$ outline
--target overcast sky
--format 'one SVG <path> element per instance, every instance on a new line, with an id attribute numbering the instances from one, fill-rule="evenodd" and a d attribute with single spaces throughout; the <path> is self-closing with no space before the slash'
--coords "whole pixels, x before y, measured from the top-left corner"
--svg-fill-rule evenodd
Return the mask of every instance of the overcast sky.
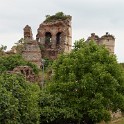
<path id="1" fill-rule="evenodd" d="M 116 40 L 115 47 L 115 53 L 117 56 L 119 62 L 124 62 L 124 46 L 123 48 L 124 42 L 124 0 L 0 0 L 0 44 L 7 45 L 9 50 L 20 38 L 24 37 L 23 36 L 23 29 L 27 24 L 31 26 L 32 28 L 33 34 L 35 39 L 35 37 L 36 33 L 39 26 L 44 20 L 45 19 L 45 15 L 52 15 L 56 13 L 61 11 L 68 15 L 72 15 L 72 26 L 73 42 L 76 40 L 83 38 L 87 39 L 88 36 L 93 32 L 100 36 L 104 35 L 107 32 L 115 36 Z"/>

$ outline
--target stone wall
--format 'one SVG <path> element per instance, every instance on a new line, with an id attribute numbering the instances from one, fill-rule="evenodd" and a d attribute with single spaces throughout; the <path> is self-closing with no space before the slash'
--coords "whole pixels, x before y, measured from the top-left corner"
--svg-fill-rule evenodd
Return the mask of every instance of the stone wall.
<path id="1" fill-rule="evenodd" d="M 71 51 L 72 43 L 72 37 L 71 20 L 71 16 L 68 16 L 68 18 L 64 20 L 58 20 L 50 22 L 44 22 L 39 25 L 39 27 L 37 31 L 36 40 L 33 40 L 33 36 L 31 28 L 29 25 L 26 25 L 24 29 L 24 38 L 25 42 L 24 44 L 24 48 L 22 52 L 22 55 L 26 60 L 35 63 L 40 69 L 41 63 L 41 59 L 45 58 L 50 59 L 56 59 L 58 55 L 59 54 L 64 52 L 68 52 L 67 53 Z"/>
<path id="2" fill-rule="evenodd" d="M 58 54 L 58 53 L 65 52 L 70 52 L 71 50 L 72 40 L 71 23 L 71 18 L 64 20 L 57 20 L 53 22 L 45 22 L 41 23 L 38 29 L 37 37 L 37 41 L 39 41 L 40 45 L 45 48 L 44 49 L 42 52 L 44 58 L 45 57 L 52 59 L 50 58 L 56 58 Z"/>
<path id="3" fill-rule="evenodd" d="M 88 43 L 90 40 L 94 40 L 98 45 L 105 45 L 105 46 L 109 51 L 110 53 L 114 54 L 115 40 L 114 36 L 109 34 L 107 31 L 106 34 L 101 37 L 100 37 L 94 33 L 91 34 L 91 35 L 87 40 Z"/>
<path id="4" fill-rule="evenodd" d="M 8 71 L 8 73 L 13 73 L 20 74 L 24 75 L 24 76 L 27 81 L 34 82 L 38 82 L 39 81 L 39 77 L 36 76 L 33 71 L 31 67 L 27 66 L 19 66 L 15 67 L 12 71 Z"/>
<path id="5" fill-rule="evenodd" d="M 32 40 L 30 41 L 26 41 L 24 45 L 24 50 L 23 48 L 22 55 L 24 59 L 25 57 L 25 60 L 29 61 L 35 64 L 40 68 L 41 64 L 41 51 L 38 44 L 36 40 Z"/>
<path id="6" fill-rule="evenodd" d="M 67 19 L 63 20 L 60 19 L 48 22 L 45 21 L 39 25 L 39 27 L 37 30 L 36 40 L 33 40 L 33 36 L 32 31 L 30 26 L 26 25 L 24 29 L 24 41 L 25 39 L 24 49 L 22 53 L 22 55 L 26 60 L 35 63 L 40 69 L 41 63 L 41 59 L 47 58 L 48 59 L 56 59 L 58 55 L 58 54 L 63 53 L 63 52 L 68 53 L 71 51 L 72 45 L 72 32 L 71 21 L 71 17 L 70 15 Z M 113 54 L 114 52 L 115 40 L 114 36 L 113 36 L 108 33 L 107 33 L 101 37 L 100 37 L 94 33 L 93 32 L 89 38 L 88 36 L 87 42 L 91 41 L 89 40 L 93 40 L 99 45 L 105 45 L 106 48 Z"/>

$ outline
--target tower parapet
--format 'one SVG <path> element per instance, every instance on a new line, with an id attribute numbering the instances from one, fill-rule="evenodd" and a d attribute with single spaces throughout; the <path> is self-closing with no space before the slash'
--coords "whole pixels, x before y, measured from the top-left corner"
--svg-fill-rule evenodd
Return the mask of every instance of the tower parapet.
<path id="1" fill-rule="evenodd" d="M 33 40 L 33 36 L 31 27 L 28 25 L 27 24 L 23 30 L 24 30 L 24 39 L 27 40 L 28 39 L 29 40 Z"/>
<path id="2" fill-rule="evenodd" d="M 99 36 L 94 33 L 93 34 L 92 32 L 90 37 L 88 37 L 87 42 L 92 41 L 92 40 L 96 42 L 98 44 L 99 44 L 99 40 L 100 40 Z"/>
<path id="3" fill-rule="evenodd" d="M 23 50 L 22 51 L 22 55 L 24 59 L 35 64 L 40 68 L 41 64 L 41 52 L 37 41 L 35 40 L 33 40 L 33 36 L 32 31 L 30 26 L 26 25 L 24 29 L 24 41 L 25 41 Z"/>
<path id="4" fill-rule="evenodd" d="M 106 34 L 101 37 L 100 40 L 100 44 L 106 45 L 105 46 L 109 51 L 109 52 L 114 54 L 115 40 L 114 36 L 109 34 L 107 31 Z"/>
<path id="5" fill-rule="evenodd" d="M 72 32 L 71 21 L 72 17 L 69 15 L 64 15 L 64 13 L 60 12 L 59 12 L 54 15 L 50 16 L 47 16 L 45 21 L 39 25 L 39 27 L 37 31 L 36 40 L 33 40 L 33 36 L 31 28 L 29 25 L 26 25 L 24 29 L 24 38 L 25 42 L 23 51 L 22 52 L 22 56 L 28 61 L 33 62 L 38 65 L 39 68 L 41 64 L 41 59 L 45 58 L 54 60 L 55 59 L 56 59 L 59 53 L 63 53 L 63 52 L 67 53 L 71 51 L 72 43 Z"/>
<path id="6" fill-rule="evenodd" d="M 101 37 L 100 38 L 97 34 L 96 36 L 95 33 L 90 34 L 92 35 L 87 39 L 87 42 L 92 41 L 90 40 L 94 40 L 98 45 L 105 45 L 105 46 L 109 51 L 110 53 L 114 54 L 115 40 L 114 36 L 109 34 L 107 31 L 106 34 Z"/>

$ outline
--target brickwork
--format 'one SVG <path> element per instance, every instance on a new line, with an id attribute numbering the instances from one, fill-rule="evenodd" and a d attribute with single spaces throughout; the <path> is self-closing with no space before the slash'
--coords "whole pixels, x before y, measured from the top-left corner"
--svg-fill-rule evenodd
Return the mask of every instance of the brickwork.
<path id="1" fill-rule="evenodd" d="M 41 63 L 41 52 L 38 44 L 36 40 L 31 40 L 33 41 L 26 41 L 24 47 L 23 52 L 22 50 L 22 55 L 24 59 L 25 57 L 25 60 L 32 62 L 38 66 L 40 69 Z"/>
<path id="2" fill-rule="evenodd" d="M 105 46 L 109 51 L 110 53 L 114 54 L 115 40 L 114 36 L 109 34 L 108 31 L 106 34 L 101 37 L 98 36 L 94 33 L 91 34 L 91 35 L 87 40 L 88 43 L 90 40 L 94 40 L 98 45 L 105 45 Z"/>
<path id="3" fill-rule="evenodd" d="M 39 27 L 37 30 L 36 40 L 33 40 L 33 36 L 31 28 L 29 25 L 26 25 L 24 29 L 24 38 L 25 42 L 23 51 L 22 52 L 22 56 L 28 61 L 35 63 L 40 69 L 41 64 L 41 60 L 44 58 L 51 59 L 56 59 L 58 55 L 59 54 L 65 52 L 63 53 L 68 53 L 71 51 L 72 43 L 72 33 L 71 20 L 71 16 L 67 16 L 67 18 L 63 20 L 61 19 L 49 21 L 45 21 L 39 25 Z M 89 36 L 86 42 L 90 42 L 88 41 L 93 40 L 99 45 L 105 45 L 106 48 L 113 54 L 114 52 L 115 40 L 114 36 L 113 36 L 108 33 L 107 33 L 101 37 L 100 37 L 94 33 L 92 33 L 90 37 Z"/>
<path id="4" fill-rule="evenodd" d="M 33 38 L 33 36 L 31 28 L 29 25 L 26 25 L 24 29 L 23 28 L 24 32 L 24 39 L 28 39 L 32 40 Z"/>
<path id="5" fill-rule="evenodd" d="M 62 19 L 49 22 L 45 22 L 45 21 L 39 25 L 39 27 L 37 31 L 36 40 L 33 40 L 33 36 L 31 28 L 29 25 L 26 25 L 24 29 L 24 39 L 25 41 L 24 48 L 22 51 L 22 55 L 26 60 L 35 63 L 40 69 L 41 63 L 41 59 L 45 58 L 50 59 L 56 59 L 58 55 L 59 54 L 65 52 L 67 53 L 71 51 L 72 43 L 72 37 L 71 20 L 71 16 L 68 16 L 66 19 L 62 20 Z"/>
<path id="6" fill-rule="evenodd" d="M 31 67 L 27 66 L 19 66 L 15 67 L 12 71 L 8 71 L 8 73 L 12 73 L 19 74 L 17 73 L 24 75 L 24 77 L 25 77 L 27 81 L 34 82 L 40 81 L 39 80 L 38 78 L 40 78 L 36 76 L 33 71 Z"/>
<path id="7" fill-rule="evenodd" d="M 41 46 L 44 47 L 43 52 L 42 50 L 43 56 L 44 57 L 52 59 L 56 58 L 59 53 L 64 52 L 70 52 L 71 50 L 72 40 L 71 21 L 71 17 L 64 20 L 57 20 L 53 22 L 45 22 L 41 23 L 38 29 L 37 37 L 37 41 L 39 41 Z"/>

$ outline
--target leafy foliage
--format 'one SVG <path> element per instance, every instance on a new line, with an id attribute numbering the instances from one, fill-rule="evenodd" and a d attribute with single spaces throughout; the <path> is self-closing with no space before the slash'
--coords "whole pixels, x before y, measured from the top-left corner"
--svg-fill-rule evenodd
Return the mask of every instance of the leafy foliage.
<path id="1" fill-rule="evenodd" d="M 53 60 L 46 58 L 44 58 L 44 64 L 45 70 L 48 69 L 49 69 L 49 66 L 50 68 L 53 62 Z"/>
<path id="2" fill-rule="evenodd" d="M 35 124 L 33 123 L 38 124 L 39 122 L 39 110 L 38 103 L 39 87 L 26 81 L 25 80 L 21 75 L 2 74 L 0 77 L 0 124 Z"/>
<path id="3" fill-rule="evenodd" d="M 1 56 L 5 54 L 5 50 L 7 49 L 7 46 L 1 45 L 0 50 L 0 56 Z"/>
<path id="4" fill-rule="evenodd" d="M 11 49 L 11 51 L 14 51 L 12 52 L 16 51 L 16 53 L 21 55 L 22 53 L 22 51 L 24 48 L 25 41 L 24 38 L 22 38 L 18 41 L 16 42 L 18 43 L 14 43 L 17 45 L 14 45 Z"/>
<path id="5" fill-rule="evenodd" d="M 59 57 L 55 62 L 53 67 L 54 71 L 54 77 L 52 82 L 48 84 L 41 95 L 40 105 L 41 107 L 41 121 L 43 124 L 48 123 L 55 123 L 53 124 L 60 123 L 82 123 L 93 124 L 99 122 L 103 120 L 108 122 L 110 119 L 110 111 L 117 111 L 119 108 L 123 113 L 124 107 L 124 72 L 120 65 L 116 62 L 116 57 L 108 52 L 104 46 L 99 46 L 92 42 L 88 43 L 84 43 L 83 38 L 75 43 L 74 48 L 70 54 L 64 54 Z"/>
<path id="6" fill-rule="evenodd" d="M 21 55 L 14 54 L 14 55 L 5 56 L 1 56 L 0 59 L 0 73 L 5 72 L 3 71 L 8 71 L 9 70 L 10 71 L 14 69 L 15 67 L 19 66 L 23 65 L 21 66 L 27 65 L 31 67 L 32 67 L 33 70 L 35 74 L 37 74 L 39 70 L 38 70 L 37 66 L 31 63 L 24 60 Z"/>
<path id="7" fill-rule="evenodd" d="M 65 15 L 63 12 L 59 12 L 54 15 L 50 16 L 51 15 L 46 15 L 46 18 L 44 22 L 50 22 L 58 20 L 64 20 L 70 17 L 69 15 Z"/>

